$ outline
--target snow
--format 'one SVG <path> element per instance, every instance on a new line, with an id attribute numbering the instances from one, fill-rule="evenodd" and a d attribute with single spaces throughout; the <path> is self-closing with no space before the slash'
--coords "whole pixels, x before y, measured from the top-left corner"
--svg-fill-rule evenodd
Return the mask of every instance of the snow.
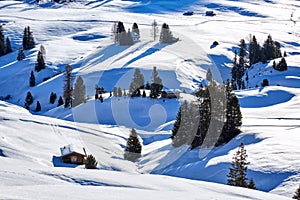
<path id="1" fill-rule="evenodd" d="M 110 0 L 104 1 L 79 1 L 71 3 L 58 4 L 40 0 L 39 6 L 29 1 L 0 1 L 0 21 L 3 25 L 5 35 L 10 37 L 14 52 L 0 58 L 0 96 L 4 97 L 9 94 L 13 97 L 7 102 L 0 102 L 0 159 L 2 164 L 0 168 L 0 198 L 9 199 L 75 199 L 80 195 L 87 199 L 132 199 L 133 191 L 136 198 L 147 199 L 159 198 L 176 199 L 285 199 L 292 196 L 300 181 L 299 123 L 300 81 L 299 23 L 300 19 L 299 2 L 294 0 L 250 1 L 209 0 L 203 1 L 130 1 Z M 258 63 L 248 71 L 249 77 L 248 89 L 236 92 L 241 104 L 243 117 L 242 133 L 224 146 L 212 149 L 190 150 L 188 146 L 172 148 L 170 134 L 181 100 L 195 100 L 189 93 L 195 91 L 200 83 L 204 81 L 208 68 L 212 71 L 214 78 L 221 83 L 230 77 L 233 56 L 240 39 L 245 38 L 248 42 L 249 34 L 255 35 L 261 45 L 269 34 L 282 45 L 282 50 L 287 52 L 288 71 L 278 72 L 272 68 L 272 61 L 267 64 Z M 148 98 L 109 97 L 109 93 L 103 95 L 104 103 L 93 100 L 95 83 L 110 91 L 116 86 L 128 90 L 135 68 L 140 68 L 145 77 L 145 81 L 151 82 L 152 70 L 155 65 L 166 90 L 186 90 L 187 94 L 181 93 L 179 99 L 162 99 L 152 100 Z M 58 99 L 63 93 L 63 71 L 66 64 L 72 64 L 74 76 L 82 75 L 89 98 L 87 102 L 75 108 L 56 107 L 57 103 L 49 104 L 50 92 L 56 92 Z M 245 145 L 250 163 L 247 177 L 253 178 L 258 189 L 264 192 L 226 186 L 226 175 L 233 155 L 242 141 Z M 59 158 L 60 148 L 69 144 L 86 148 L 88 154 L 93 154 L 99 162 L 97 170 L 85 170 L 83 166 L 64 164 Z M 140 41 L 131 46 L 120 47 L 111 41 L 111 28 L 115 20 L 122 20 L 127 28 L 131 28 L 133 21 L 138 23 L 141 34 Z M 123 160 L 124 148 L 132 127 L 136 128 L 143 145 L 142 157 L 135 163 Z M 164 22 L 168 23 L 175 38 L 179 36 L 179 41 L 171 45 L 163 45 L 152 39 L 150 32 L 154 18 L 160 26 Z M 22 34 L 24 27 L 30 26 L 37 44 L 35 49 L 25 51 L 26 59 L 16 62 L 17 50 L 22 45 Z M 35 74 L 37 86 L 29 88 L 29 76 L 35 65 L 37 52 L 41 44 L 45 46 L 47 68 Z M 18 106 L 24 106 L 24 100 L 29 90 L 34 98 L 30 113 Z M 37 100 L 41 103 L 42 111 L 37 113 L 33 112 Z M 261 83 L 266 77 L 271 85 L 262 89 Z M 204 16 L 207 9 L 217 13 L 214 17 Z M 183 16 L 182 13 L 187 10 L 195 11 L 193 16 Z M 213 41 L 218 41 L 219 45 L 212 47 Z"/>

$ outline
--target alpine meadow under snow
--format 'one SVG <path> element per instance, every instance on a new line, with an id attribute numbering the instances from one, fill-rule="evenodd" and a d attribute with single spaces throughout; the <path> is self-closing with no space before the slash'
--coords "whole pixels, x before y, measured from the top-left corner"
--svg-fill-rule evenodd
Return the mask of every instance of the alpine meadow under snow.
<path id="1" fill-rule="evenodd" d="M 191 0 L 183 1 L 155 0 L 149 1 L 139 0 L 81 0 L 57 3 L 45 0 L 35 1 L 12 1 L 0 1 L 0 20 L 5 38 L 9 38 L 13 50 L 0 58 L 0 199 L 184 199 L 291 199 L 300 184 L 300 38 L 300 2 L 295 0 L 244 0 L 240 1 L 222 0 Z M 220 84 L 231 78 L 234 55 L 239 49 L 239 41 L 244 38 L 248 47 L 253 34 L 261 46 L 270 34 L 279 43 L 281 51 L 286 53 L 287 71 L 278 71 L 273 68 L 273 61 L 279 63 L 281 58 L 253 64 L 247 71 L 248 81 L 244 90 L 234 90 L 241 106 L 242 118 L 241 133 L 224 145 L 212 148 L 196 148 L 192 150 L 187 144 L 176 148 L 172 146 L 172 130 L 181 103 L 185 100 L 196 101 L 194 94 L 201 84 L 206 84 L 206 74 L 209 69 L 214 79 Z M 146 82 L 152 83 L 154 66 L 156 68 L 165 90 L 180 94 L 180 98 L 150 98 L 151 89 L 144 90 L 146 98 L 122 96 L 129 92 L 135 69 L 139 68 Z M 227 181 L 232 159 L 241 143 L 245 145 L 249 163 L 246 177 L 253 178 L 257 190 L 228 186 Z M 94 156 L 98 163 L 95 170 L 85 169 L 84 165 L 67 164 L 62 162 L 60 148 L 70 144 L 79 147 L 85 147 L 86 153 Z M 85 85 L 86 102 L 73 107 L 57 106 L 59 97 L 65 98 L 66 76 L 64 72 L 66 64 L 72 67 L 72 87 L 84 88 L 81 84 Z M 133 37 L 132 45 L 122 46 L 116 43 L 111 29 L 116 21 L 122 21 L 126 32 L 136 21 L 140 35 L 131 30 Z M 143 150 L 134 163 L 124 159 L 124 151 L 133 127 Z M 25 58 L 20 59 L 24 28 L 30 26 L 36 47 L 23 50 Z M 169 43 L 159 43 L 160 28 L 165 22 L 174 36 Z M 159 30 L 157 40 L 153 39 L 153 23 L 155 19 Z M 102 87 L 107 91 L 95 96 L 95 85 Z M 118 96 L 109 93 L 120 87 L 122 95 Z M 29 105 L 28 91 L 32 95 L 33 103 Z M 206 16 L 206 11 L 213 11 L 216 16 Z M 182 14 L 187 11 L 194 11 L 190 17 Z M 269 86 L 262 87 L 265 78 Z M 79 76 L 83 79 L 76 83 Z"/>

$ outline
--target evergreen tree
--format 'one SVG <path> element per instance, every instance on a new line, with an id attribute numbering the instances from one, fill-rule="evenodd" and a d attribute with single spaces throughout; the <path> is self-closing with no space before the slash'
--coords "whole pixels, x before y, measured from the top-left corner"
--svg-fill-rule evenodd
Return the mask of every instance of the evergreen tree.
<path id="1" fill-rule="evenodd" d="M 57 98 L 56 93 L 51 92 L 50 97 L 49 103 L 54 104 L 56 99 Z"/>
<path id="2" fill-rule="evenodd" d="M 249 183 L 247 187 L 250 189 L 256 189 L 256 188 L 253 178 L 251 178 Z"/>
<path id="3" fill-rule="evenodd" d="M 73 94 L 72 107 L 74 107 L 78 106 L 78 105 L 86 102 L 86 89 L 84 83 L 84 82 L 81 76 L 77 76 L 79 77 L 77 78 L 74 86 Z"/>
<path id="4" fill-rule="evenodd" d="M 129 95 L 132 97 L 136 97 L 141 95 L 139 90 L 144 88 L 144 77 L 140 70 L 141 69 L 136 68 L 134 74 L 132 81 L 129 88 Z"/>
<path id="5" fill-rule="evenodd" d="M 142 96 L 144 99 L 146 97 L 146 93 L 144 89 L 143 91 Z"/>
<path id="6" fill-rule="evenodd" d="M 40 50 L 42 57 L 43 55 L 44 61 L 46 58 L 46 50 L 44 46 L 42 45 L 40 45 L 40 49 L 39 52 Z"/>
<path id="7" fill-rule="evenodd" d="M 119 88 L 115 87 L 113 89 L 113 96 L 117 97 L 118 95 L 118 89 Z"/>
<path id="8" fill-rule="evenodd" d="M 57 108 L 58 107 L 64 104 L 64 102 L 62 96 L 59 97 Z"/>
<path id="9" fill-rule="evenodd" d="M 265 55 L 267 61 L 268 60 L 276 58 L 276 47 L 272 38 L 271 35 L 268 35 L 267 39 L 264 43 L 263 45 L 265 52 L 264 51 Z"/>
<path id="10" fill-rule="evenodd" d="M 249 48 L 249 58 L 250 66 L 251 66 L 256 63 L 260 61 L 260 47 L 255 36 L 254 35 L 250 41 Z"/>
<path id="11" fill-rule="evenodd" d="M 30 87 L 34 87 L 35 85 L 35 78 L 34 73 L 32 70 L 31 73 L 29 83 Z"/>
<path id="12" fill-rule="evenodd" d="M 295 193 L 293 197 L 293 199 L 300 200 L 300 184 L 299 186 Z"/>
<path id="13" fill-rule="evenodd" d="M 282 58 L 279 62 L 275 69 L 279 71 L 286 71 L 288 66 L 287 65 L 286 61 L 284 57 L 282 57 Z"/>
<path id="14" fill-rule="evenodd" d="M 68 106 L 72 105 L 72 95 L 73 89 L 72 85 L 73 79 L 72 71 L 72 67 L 71 65 L 67 65 L 65 66 L 64 79 L 64 91 L 63 96 L 65 100 L 65 108 L 70 107 Z"/>
<path id="15" fill-rule="evenodd" d="M 122 97 L 122 89 L 119 87 L 118 86 L 117 95 L 118 97 Z"/>
<path id="16" fill-rule="evenodd" d="M 118 23 L 119 22 L 115 21 L 112 27 L 112 39 L 116 45 L 117 41 L 118 43 Z"/>
<path id="17" fill-rule="evenodd" d="M 248 156 L 247 156 L 245 148 L 243 143 L 241 143 L 235 155 L 234 155 L 230 170 L 228 176 L 227 174 L 228 180 L 228 185 L 236 186 L 241 187 L 248 187 L 247 178 L 247 165 L 250 163 L 246 161 Z"/>
<path id="18" fill-rule="evenodd" d="M 287 52 L 285 50 L 284 53 L 283 57 L 287 57 Z"/>
<path id="19" fill-rule="evenodd" d="M 41 111 L 41 106 L 39 101 L 37 101 L 36 107 L 35 111 L 37 112 Z"/>
<path id="20" fill-rule="evenodd" d="M 24 48 L 19 48 L 18 53 L 17 60 L 19 61 L 25 59 L 25 55 L 23 49 Z"/>
<path id="21" fill-rule="evenodd" d="M 0 25 L 0 56 L 3 56 L 5 53 L 5 37 L 4 37 L 2 25 Z"/>
<path id="22" fill-rule="evenodd" d="M 164 43 L 169 44 L 174 42 L 173 36 L 168 24 L 164 23 L 162 26 L 160 36 L 160 43 Z"/>
<path id="23" fill-rule="evenodd" d="M 235 51 L 234 53 L 233 66 L 231 70 L 232 82 L 234 84 L 236 84 L 238 76 L 238 69 L 237 56 L 237 52 Z"/>
<path id="24" fill-rule="evenodd" d="M 262 81 L 261 85 L 263 87 L 269 86 L 269 82 L 268 79 L 263 79 L 263 83 Z"/>
<path id="25" fill-rule="evenodd" d="M 156 21 L 154 20 L 151 26 L 152 26 L 151 30 L 151 34 L 153 38 L 154 42 L 158 36 L 158 25 Z"/>
<path id="26" fill-rule="evenodd" d="M 137 33 L 135 34 L 140 35 L 140 33 L 137 23 L 133 23 L 132 30 L 132 32 Z"/>
<path id="27" fill-rule="evenodd" d="M 44 57 L 41 52 L 42 51 L 38 51 L 37 58 L 37 62 L 35 66 L 35 71 L 39 72 L 40 71 L 43 69 L 45 69 L 46 65 L 45 62 Z"/>
<path id="28" fill-rule="evenodd" d="M 7 54 L 13 52 L 11 45 L 11 43 L 9 37 L 7 37 L 6 40 L 6 44 L 5 53 Z"/>
<path id="29" fill-rule="evenodd" d="M 134 161 L 141 156 L 142 146 L 138 138 L 138 136 L 136 130 L 133 128 L 132 127 L 131 133 L 127 141 L 127 142 L 125 150 L 124 157 L 125 159 L 130 161 Z"/>
<path id="30" fill-rule="evenodd" d="M 26 109 L 30 110 L 29 109 L 29 107 L 33 102 L 33 97 L 31 93 L 29 92 L 28 92 L 25 99 L 25 105 Z"/>
<path id="31" fill-rule="evenodd" d="M 149 82 L 147 81 L 145 88 L 146 90 L 150 90 L 151 86 Z"/>
<path id="32" fill-rule="evenodd" d="M 31 49 L 35 47 L 35 44 L 33 36 L 29 26 L 28 26 L 24 28 L 23 41 L 23 49 L 26 50 Z"/>
<path id="33" fill-rule="evenodd" d="M 127 96 L 126 90 L 124 88 L 123 91 L 123 96 Z"/>
<path id="34" fill-rule="evenodd" d="M 97 164 L 98 164 L 95 157 L 92 155 L 88 155 L 84 162 L 86 170 L 87 169 L 95 169 L 97 168 Z"/>
<path id="35" fill-rule="evenodd" d="M 104 102 L 102 94 L 100 94 L 99 99 L 102 104 Z"/>
<path id="36" fill-rule="evenodd" d="M 161 93 L 163 87 L 162 80 L 158 75 L 157 68 L 155 67 L 153 67 L 153 70 L 152 75 L 153 81 L 150 87 L 150 97 L 153 98 L 157 98 Z"/>
<path id="37" fill-rule="evenodd" d="M 127 33 L 126 31 L 125 33 L 125 31 L 120 33 L 119 42 L 120 45 L 123 46 L 129 46 L 134 44 L 134 42 L 129 28 Z"/>

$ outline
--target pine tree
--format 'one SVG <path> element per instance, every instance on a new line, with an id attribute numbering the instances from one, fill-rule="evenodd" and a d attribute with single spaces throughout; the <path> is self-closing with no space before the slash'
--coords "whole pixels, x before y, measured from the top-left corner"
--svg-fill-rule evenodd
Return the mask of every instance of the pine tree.
<path id="1" fill-rule="evenodd" d="M 11 45 L 11 43 L 9 37 L 7 37 L 6 40 L 6 44 L 5 53 L 7 54 L 13 52 Z"/>
<path id="2" fill-rule="evenodd" d="M 117 41 L 118 43 L 118 23 L 119 22 L 115 21 L 112 27 L 112 39 L 116 45 Z"/>
<path id="3" fill-rule="evenodd" d="M 276 67 L 276 70 L 281 71 L 286 71 L 288 66 L 287 65 L 286 61 L 284 57 L 281 58 L 283 59 L 281 59 Z"/>
<path id="4" fill-rule="evenodd" d="M 95 157 L 92 155 L 88 155 L 84 162 L 86 170 L 87 169 L 95 169 L 97 168 L 97 164 L 98 164 Z"/>
<path id="5" fill-rule="evenodd" d="M 300 184 L 299 186 L 295 193 L 293 197 L 293 199 L 300 200 Z"/>
<path id="6" fill-rule="evenodd" d="M 37 101 L 36 107 L 35 111 L 37 112 L 41 111 L 41 106 L 39 101 Z"/>
<path id="7" fill-rule="evenodd" d="M 39 72 L 40 71 L 43 69 L 45 69 L 46 66 L 43 54 L 40 52 L 42 51 L 38 51 L 37 58 L 37 62 L 35 66 L 35 71 Z"/>
<path id="8" fill-rule="evenodd" d="M 33 97 L 31 93 L 29 92 L 28 92 L 25 99 L 25 108 L 29 110 L 29 106 L 33 103 Z"/>
<path id="9" fill-rule="evenodd" d="M 35 47 L 35 44 L 33 36 L 29 26 L 28 26 L 24 28 L 23 39 L 23 49 L 26 50 L 31 49 Z"/>
<path id="10" fill-rule="evenodd" d="M 124 159 L 128 160 L 133 162 L 134 161 L 141 156 L 142 146 L 138 138 L 138 136 L 136 130 L 133 128 L 132 127 L 131 133 L 127 141 L 127 142 L 124 155 Z"/>
<path id="11" fill-rule="evenodd" d="M 23 49 L 24 48 L 19 48 L 18 53 L 17 60 L 19 61 L 25 59 L 25 55 Z"/>
<path id="12" fill-rule="evenodd" d="M 5 53 L 5 37 L 4 37 L 2 25 L 0 25 L 0 56 L 3 56 Z"/>
<path id="13" fill-rule="evenodd" d="M 155 67 L 153 67 L 153 70 L 152 75 L 153 81 L 150 87 L 150 97 L 153 98 L 157 98 L 161 93 L 163 87 L 162 80 L 158 75 L 157 68 Z"/>
<path id="14" fill-rule="evenodd" d="M 134 44 L 134 42 L 129 28 L 127 33 L 126 31 L 125 33 L 125 31 L 120 33 L 119 41 L 119 45 L 124 46 L 129 46 Z"/>
<path id="15" fill-rule="evenodd" d="M 265 52 L 264 51 L 265 55 L 267 61 L 268 60 L 276 58 L 276 47 L 272 38 L 271 35 L 268 35 L 267 39 L 264 43 L 263 45 Z"/>
<path id="16" fill-rule="evenodd" d="M 58 102 L 57 107 L 58 107 L 64 104 L 64 102 L 62 96 L 60 96 Z"/>
<path id="17" fill-rule="evenodd" d="M 74 86 L 73 94 L 72 107 L 75 107 L 81 104 L 86 102 L 86 89 L 84 83 L 84 82 L 81 76 L 77 76 L 79 77 L 77 78 Z"/>
<path id="18" fill-rule="evenodd" d="M 143 91 L 142 96 L 144 99 L 146 97 L 146 93 L 144 89 Z"/>
<path id="19" fill-rule="evenodd" d="M 254 37 L 250 40 L 249 49 L 249 58 L 250 66 L 251 66 L 256 63 L 260 61 L 260 47 L 255 36 L 252 36 Z"/>
<path id="20" fill-rule="evenodd" d="M 113 96 L 117 97 L 118 95 L 118 89 L 119 88 L 115 87 L 113 89 Z"/>
<path id="21" fill-rule="evenodd" d="M 56 93 L 51 92 L 50 97 L 49 103 L 54 104 L 56 99 L 57 98 Z"/>
<path id="22" fill-rule="evenodd" d="M 248 187 L 247 178 L 247 165 L 250 163 L 246 161 L 248 156 L 247 156 L 245 148 L 243 143 L 241 143 L 235 155 L 234 155 L 230 170 L 228 176 L 227 174 L 228 180 L 227 184 L 229 185 L 243 187 Z"/>
<path id="23" fill-rule="evenodd" d="M 160 43 L 164 43 L 169 44 L 174 42 L 172 32 L 171 32 L 168 24 L 164 23 L 162 26 L 160 36 Z"/>
<path id="24" fill-rule="evenodd" d="M 256 189 L 256 188 L 253 178 L 251 178 L 249 183 L 247 187 L 250 189 Z"/>
<path id="25" fill-rule="evenodd" d="M 72 71 L 72 67 L 71 65 L 67 65 L 65 66 L 64 79 L 64 91 L 63 96 L 65 100 L 65 108 L 70 107 L 68 106 L 72 105 L 72 93 L 73 89 L 72 85 L 73 79 Z"/>
<path id="26" fill-rule="evenodd" d="M 141 69 L 136 68 L 134 74 L 132 81 L 129 88 L 129 95 L 132 97 L 136 97 L 141 95 L 139 90 L 144 88 L 144 77 L 140 70 Z"/>
<path id="27" fill-rule="evenodd" d="M 151 30 L 151 34 L 153 38 L 154 42 L 155 41 L 158 35 L 158 25 L 156 21 L 154 20 L 151 26 L 152 26 Z"/>
<path id="28" fill-rule="evenodd" d="M 100 94 L 99 99 L 102 104 L 104 102 L 102 94 Z"/>
<path id="29" fill-rule="evenodd" d="M 122 89 L 119 87 L 118 86 L 117 95 L 118 97 L 122 97 Z"/>
<path id="30" fill-rule="evenodd" d="M 35 72 L 31 71 L 30 80 L 29 81 L 29 85 L 30 87 L 34 87 L 35 85 L 35 78 L 34 73 Z"/>
<path id="31" fill-rule="evenodd" d="M 268 79 L 263 79 L 263 83 L 262 81 L 261 85 L 263 87 L 269 86 L 269 82 Z"/>
<path id="32" fill-rule="evenodd" d="M 132 30 L 132 32 L 137 33 L 135 34 L 140 35 L 140 33 L 137 23 L 133 23 Z"/>

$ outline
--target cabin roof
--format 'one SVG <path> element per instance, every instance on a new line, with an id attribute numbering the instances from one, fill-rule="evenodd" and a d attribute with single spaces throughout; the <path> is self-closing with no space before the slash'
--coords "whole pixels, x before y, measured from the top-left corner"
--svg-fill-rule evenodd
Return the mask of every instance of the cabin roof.
<path id="1" fill-rule="evenodd" d="M 64 146 L 60 148 L 62 158 L 64 156 L 65 156 L 69 155 L 73 153 L 75 153 L 79 154 L 83 156 L 85 156 L 85 151 L 84 153 L 83 147 L 74 146 L 73 144 L 69 144 L 69 145 Z"/>

